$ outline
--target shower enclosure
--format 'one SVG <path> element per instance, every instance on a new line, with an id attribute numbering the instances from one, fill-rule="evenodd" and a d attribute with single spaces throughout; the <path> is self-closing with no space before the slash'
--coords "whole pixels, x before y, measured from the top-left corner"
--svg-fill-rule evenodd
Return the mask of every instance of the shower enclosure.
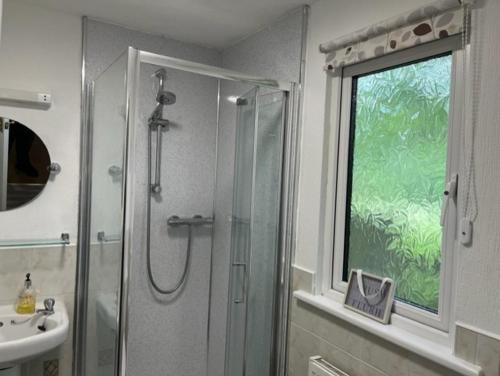
<path id="1" fill-rule="evenodd" d="M 88 87 L 83 156 L 78 287 L 74 374 L 92 376 L 180 375 L 185 376 L 265 376 L 284 375 L 289 284 L 296 135 L 296 85 L 247 75 L 215 67 L 177 59 L 129 48 Z"/>

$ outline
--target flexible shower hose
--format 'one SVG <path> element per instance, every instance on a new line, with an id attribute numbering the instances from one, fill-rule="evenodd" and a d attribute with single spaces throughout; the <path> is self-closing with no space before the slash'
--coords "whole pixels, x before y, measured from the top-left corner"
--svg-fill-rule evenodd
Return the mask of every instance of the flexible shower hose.
<path id="1" fill-rule="evenodd" d="M 152 152 L 152 138 L 151 134 L 152 132 L 151 127 L 149 127 L 148 138 L 148 170 L 147 215 L 147 234 L 146 238 L 147 268 L 149 279 L 154 289 L 159 293 L 165 295 L 172 294 L 178 290 L 184 283 L 186 278 L 189 267 L 191 255 L 192 226 L 188 223 L 188 235 L 187 242 L 186 257 L 183 272 L 180 278 L 172 288 L 162 288 L 155 280 L 152 269 L 151 258 L 151 196 L 153 195 L 151 182 Z M 161 147 L 161 145 L 157 145 L 156 147 Z"/>

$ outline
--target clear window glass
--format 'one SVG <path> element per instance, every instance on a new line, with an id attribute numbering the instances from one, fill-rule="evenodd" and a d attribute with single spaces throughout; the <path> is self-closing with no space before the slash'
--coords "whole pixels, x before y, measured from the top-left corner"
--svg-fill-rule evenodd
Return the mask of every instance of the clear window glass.
<path id="1" fill-rule="evenodd" d="M 346 281 L 352 268 L 359 268 L 374 274 L 393 278 L 396 282 L 396 299 L 437 313 L 439 302 L 442 230 L 440 223 L 442 197 L 446 176 L 447 147 L 452 66 L 452 54 L 443 55 L 372 73 L 353 77 L 348 178 L 344 254 L 343 280 Z"/>

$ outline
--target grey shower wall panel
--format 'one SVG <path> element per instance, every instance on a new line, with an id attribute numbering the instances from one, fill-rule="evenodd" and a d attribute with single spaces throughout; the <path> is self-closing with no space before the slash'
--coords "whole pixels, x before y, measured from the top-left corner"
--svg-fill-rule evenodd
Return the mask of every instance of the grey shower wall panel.
<path id="1" fill-rule="evenodd" d="M 217 50 L 186 43 L 156 35 L 145 33 L 106 23 L 89 19 L 87 24 L 86 77 L 88 81 L 93 80 L 116 60 L 130 46 L 141 50 L 206 64 L 220 66 L 222 61 L 221 54 Z"/>
<path id="2" fill-rule="evenodd" d="M 303 10 L 300 8 L 284 17 L 275 24 L 258 33 L 227 49 L 222 52 L 222 66 L 225 68 L 235 70 L 246 73 L 286 81 L 300 82 L 300 61 L 301 57 L 302 33 Z"/>
<path id="3" fill-rule="evenodd" d="M 197 376 L 206 374 L 206 363 L 212 233 L 210 227 L 197 227 L 193 229 L 192 254 L 190 268 L 185 282 L 181 289 L 173 295 L 161 296 L 153 291 L 146 272 L 145 234 L 146 230 L 147 166 L 147 121 L 154 107 L 154 92 L 151 85 L 151 75 L 158 67 L 143 64 L 140 81 L 139 108 L 136 137 L 136 168 L 133 243 L 129 291 L 129 321 L 127 371 L 128 376 L 174 375 L 181 370 L 184 376 Z M 183 268 L 186 255 L 187 231 L 185 227 L 167 227 L 167 218 L 172 215 L 191 216 L 195 214 L 212 215 L 215 179 L 214 172 L 217 117 L 217 79 L 167 69 L 169 77 L 167 81 L 168 89 L 177 95 L 177 103 L 164 109 L 164 117 L 172 122 L 169 130 L 163 132 L 161 173 L 162 193 L 152 200 L 151 253 L 154 274 L 157 282 L 165 288 L 170 287 L 178 280 Z"/>
<path id="4" fill-rule="evenodd" d="M 227 221 L 232 212 L 232 203 L 236 114 L 234 107 L 224 103 L 229 95 L 241 95 L 251 89 L 246 85 L 228 82 L 222 82 L 221 89 L 221 116 L 219 125 L 216 196 L 214 241 L 213 254 L 212 299 L 210 318 L 210 334 L 208 372 L 208 376 L 222 376 L 224 372 L 230 257 L 231 226 Z M 222 52 L 222 67 L 260 76 L 296 82 L 300 80 L 302 36 L 303 11 L 301 7 L 283 18 L 279 22 L 227 49 Z"/>
<path id="5" fill-rule="evenodd" d="M 138 173 L 136 211 L 137 227 L 134 238 L 134 248 L 131 268 L 130 318 L 128 376 L 156 374 L 169 374 L 182 369 L 184 376 L 206 374 L 202 363 L 207 361 L 204 354 L 208 351 L 208 376 L 222 376 L 224 371 L 229 267 L 230 226 L 226 221 L 232 210 L 232 184 L 233 180 L 236 113 L 229 111 L 221 114 L 218 139 L 217 188 L 213 186 L 213 173 L 215 162 L 216 96 L 213 92 L 215 84 L 206 81 L 193 97 L 204 99 L 186 109 L 187 101 L 182 102 L 183 91 L 195 88 L 192 77 L 186 77 L 186 87 L 175 86 L 181 83 L 176 79 L 168 80 L 169 90 L 176 92 L 178 99 L 175 112 L 170 105 L 165 112 L 167 118 L 179 111 L 184 115 L 177 122 L 179 126 L 164 134 L 163 178 L 166 184 L 178 184 L 186 190 L 167 204 L 163 201 L 155 210 L 154 215 L 159 218 L 153 232 L 161 235 L 153 243 L 153 260 L 158 263 L 160 280 L 164 283 L 162 272 L 167 272 L 161 265 L 162 257 L 171 252 L 178 257 L 174 262 L 183 261 L 179 258 L 185 243 L 185 234 L 168 232 L 162 226 L 167 216 L 174 213 L 190 215 L 192 209 L 204 215 L 212 204 L 212 198 L 216 199 L 212 281 L 209 280 L 210 254 L 210 234 L 206 232 L 196 233 L 193 245 L 193 263 L 188 278 L 193 287 L 186 285 L 184 296 L 173 302 L 173 315 L 167 315 L 165 309 L 171 304 L 154 298 L 146 280 L 144 247 L 145 181 Z M 86 74 L 89 81 L 98 76 L 130 46 L 144 50 L 257 75 L 291 81 L 299 81 L 302 19 L 302 10 L 297 10 L 270 27 L 221 52 L 92 20 L 88 21 Z M 204 162 L 189 173 L 174 166 L 177 156 L 167 157 L 165 153 L 175 150 L 181 153 L 188 150 L 183 144 L 190 136 L 194 136 L 193 147 L 199 147 L 199 155 L 205 155 Z M 139 127 L 145 126 L 144 119 L 154 104 L 152 82 L 148 80 L 149 71 L 144 73 L 141 79 L 140 118 Z M 143 171 L 146 161 L 146 133 L 141 133 L 136 146 L 139 152 L 137 168 Z M 221 89 L 221 101 L 229 94 L 243 94 L 249 87 L 242 85 L 223 83 Z M 206 339 L 207 324 L 210 331 L 209 345 L 193 332 L 200 331 Z M 189 343 L 196 340 L 194 351 L 183 352 Z M 184 312 L 178 305 L 184 298 L 189 309 Z M 207 139 L 202 142 L 194 132 L 204 126 L 200 135 Z M 165 348 L 180 344 L 176 351 L 166 353 Z M 156 347 L 159 353 L 154 352 L 155 358 L 147 352 Z M 169 249 L 162 251 L 159 247 L 169 244 Z M 211 307 L 207 300 L 211 289 Z M 210 310 L 209 320 L 206 314 Z M 204 124 L 193 124 L 197 121 Z"/>
<path id="6" fill-rule="evenodd" d="M 193 229 L 192 257 L 186 284 L 177 295 L 165 298 L 154 294 L 147 279 L 146 267 L 145 238 L 147 138 L 147 119 L 155 105 L 155 81 L 150 76 L 158 67 L 144 64 L 140 77 L 136 139 L 136 176 L 134 214 L 133 247 L 131 263 L 129 293 L 129 319 L 127 376 L 173 375 L 179 372 L 184 376 L 200 376 L 206 373 L 207 339 L 210 283 L 211 229 Z M 186 232 L 183 228 L 167 229 L 166 218 L 172 214 L 185 215 L 202 214 L 212 216 L 215 180 L 215 165 L 217 114 L 217 80 L 168 69 L 167 87 L 177 95 L 177 104 L 165 108 L 164 117 L 172 121 L 171 129 L 163 133 L 162 162 L 162 178 L 163 192 L 159 200 L 153 200 L 152 249 L 153 270 L 158 281 L 163 286 L 173 284 L 181 271 L 186 249 Z M 89 20 L 87 40 L 87 73 L 90 80 L 98 76 L 130 46 L 157 53 L 212 65 L 220 65 L 221 57 L 217 51 L 196 46 L 95 21 Z"/>

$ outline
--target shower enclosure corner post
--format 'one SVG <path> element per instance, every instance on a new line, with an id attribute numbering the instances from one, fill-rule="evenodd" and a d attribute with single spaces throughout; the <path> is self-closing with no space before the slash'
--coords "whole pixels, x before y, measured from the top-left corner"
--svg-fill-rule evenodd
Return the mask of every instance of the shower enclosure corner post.
<path id="1" fill-rule="evenodd" d="M 78 247 L 75 294 L 74 336 L 73 345 L 75 350 L 73 354 L 73 376 L 86 376 L 86 368 L 85 364 L 86 356 L 85 338 L 87 326 L 88 290 L 89 281 L 90 231 L 91 202 L 92 186 L 92 144 L 93 124 L 92 120 L 94 95 L 94 87 L 93 83 L 87 83 L 83 92 L 84 96 L 84 111 L 86 115 L 83 121 L 85 122 L 81 134 L 82 140 L 80 158 L 81 158 L 79 212 L 79 224 Z"/>
<path id="2" fill-rule="evenodd" d="M 136 92 L 138 87 L 139 77 L 139 51 L 129 46 L 128 51 L 128 60 L 126 78 L 126 130 L 124 164 L 124 171 L 123 212 L 124 219 L 122 232 L 123 238 L 122 285 L 121 283 L 119 318 L 117 318 L 119 322 L 118 370 L 118 376 L 126 376 L 127 350 L 128 318 L 128 299 L 130 272 L 130 262 L 133 243 L 132 232 L 133 224 L 134 190 L 133 186 L 135 173 L 135 136 L 136 114 Z"/>
<path id="3" fill-rule="evenodd" d="M 84 334 L 86 330 L 86 317 L 88 274 L 88 257 L 89 235 L 88 231 L 90 216 L 90 195 L 91 185 L 90 181 L 91 173 L 91 139 L 92 127 L 90 123 L 91 116 L 88 114 L 91 110 L 92 86 L 87 84 L 86 71 L 87 27 L 87 17 L 82 17 L 82 49 L 81 72 L 81 88 L 80 155 L 79 190 L 78 227 L 77 256 L 77 262 L 74 310 L 73 363 L 72 372 L 73 376 L 84 376 L 84 363 L 85 355 Z"/>
<path id="4" fill-rule="evenodd" d="M 276 356 L 275 363 L 275 371 L 277 376 L 287 376 L 287 348 L 289 325 L 289 307 L 291 299 L 292 265 L 294 254 L 295 217 L 298 159 L 300 112 L 300 84 L 292 83 L 288 96 L 286 112 L 283 167 L 280 224 L 280 270 L 278 274 L 278 295 L 276 311 L 279 318 L 275 330 L 275 352 Z"/>
<path id="5" fill-rule="evenodd" d="M 290 326 L 289 313 L 292 299 L 293 265 L 296 249 L 296 219 L 298 182 L 299 176 L 301 132 L 303 101 L 303 89 L 305 81 L 306 57 L 310 10 L 310 5 L 304 5 L 302 9 L 302 23 L 301 38 L 299 82 L 292 84 L 287 103 L 287 123 L 285 138 L 285 151 L 284 158 L 285 162 L 283 174 L 282 198 L 287 204 L 282 206 L 282 224 L 281 229 L 282 233 L 281 246 L 283 251 L 282 264 L 283 268 L 280 275 L 281 291 L 279 306 L 282 321 L 280 323 L 280 334 L 276 350 L 278 355 L 277 376 L 286 376 L 288 372 L 288 342 Z"/>

